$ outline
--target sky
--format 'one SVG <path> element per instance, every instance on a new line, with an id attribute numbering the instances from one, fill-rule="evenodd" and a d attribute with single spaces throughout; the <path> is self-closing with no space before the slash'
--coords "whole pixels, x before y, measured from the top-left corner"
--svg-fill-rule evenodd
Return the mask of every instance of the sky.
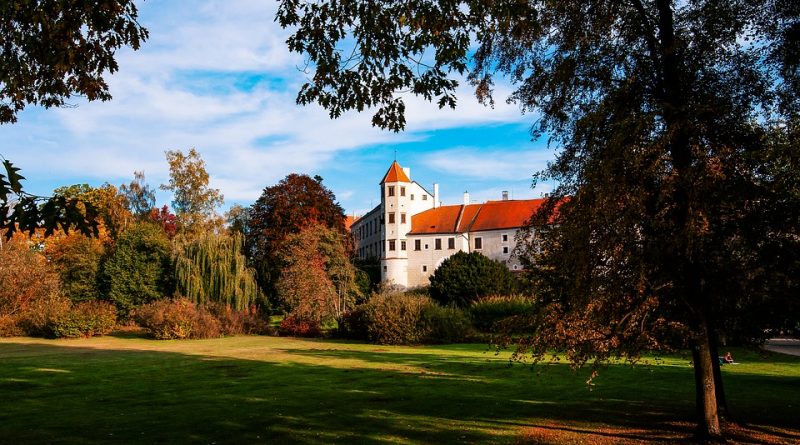
<path id="1" fill-rule="evenodd" d="M 551 184 L 540 184 L 532 190 L 532 175 L 555 157 L 545 140 L 531 141 L 529 130 L 536 116 L 520 113 L 518 106 L 504 101 L 511 89 L 501 82 L 497 85 L 493 109 L 478 103 L 468 86 L 459 87 L 457 110 L 443 109 L 413 96 L 407 99 L 407 129 L 400 134 L 371 127 L 371 113 L 349 113 L 333 121 L 319 105 L 297 106 L 294 97 L 308 76 L 299 69 L 303 64 L 302 54 L 289 53 L 284 42 L 289 33 L 274 22 L 276 3 L 259 0 L 174 1 L 150 0 L 138 3 L 141 23 L 151 34 L 140 50 L 121 49 L 117 54 L 120 70 L 107 78 L 113 99 L 107 102 L 87 102 L 80 98 L 70 99 L 70 107 L 47 109 L 28 107 L 14 124 L 0 125 L 0 154 L 23 170 L 25 191 L 45 196 L 58 186 L 82 183 L 93 185 L 130 183 L 134 171 L 144 170 L 148 184 L 156 187 L 169 180 L 164 151 L 196 148 L 206 162 L 212 187 L 219 188 L 226 198 L 222 211 L 234 204 L 251 205 L 267 186 L 272 186 L 291 172 L 322 176 L 347 214 L 361 215 L 380 202 L 379 182 L 394 159 L 411 170 L 411 178 L 431 191 L 433 182 L 439 183 L 443 204 L 461 204 L 465 190 L 476 203 L 499 198 L 506 189 L 514 199 L 537 198 L 551 189 Z M 161 190 L 157 195 L 157 205 L 169 204 L 171 196 Z"/>

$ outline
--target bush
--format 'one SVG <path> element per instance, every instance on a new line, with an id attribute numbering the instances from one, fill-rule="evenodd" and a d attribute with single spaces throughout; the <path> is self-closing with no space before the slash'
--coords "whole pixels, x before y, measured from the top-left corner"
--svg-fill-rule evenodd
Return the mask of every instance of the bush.
<path id="1" fill-rule="evenodd" d="M 7 315 L 0 315 L 0 337 L 10 337 L 21 336 L 25 334 L 23 330 L 19 327 L 17 318 L 13 316 Z"/>
<path id="2" fill-rule="evenodd" d="M 247 311 L 238 311 L 225 304 L 217 303 L 208 305 L 208 309 L 212 315 L 216 318 L 219 323 L 221 331 L 223 335 L 248 335 L 252 334 L 265 335 L 270 335 L 274 334 L 274 329 L 270 326 L 269 322 L 260 317 L 254 308 Z"/>
<path id="3" fill-rule="evenodd" d="M 513 293 L 517 286 L 516 279 L 504 264 L 499 261 L 492 260 L 477 252 L 467 253 L 461 251 L 445 259 L 430 278 L 430 296 L 444 306 L 454 304 L 460 307 L 468 307 L 471 302 L 482 297 L 493 295 L 505 295 Z"/>
<path id="4" fill-rule="evenodd" d="M 349 311 L 342 314 L 337 320 L 338 324 L 336 333 L 337 337 L 354 340 L 359 340 L 366 341 L 369 339 L 367 327 L 368 321 L 366 309 L 366 305 L 362 304 Z"/>
<path id="5" fill-rule="evenodd" d="M 420 320 L 420 331 L 425 334 L 424 343 L 448 343 L 461 342 L 469 338 L 473 329 L 469 319 L 465 313 L 460 309 L 453 307 L 442 307 L 435 304 L 431 304 L 423 308 Z"/>
<path id="6" fill-rule="evenodd" d="M 43 298 L 35 299 L 20 316 L 18 319 L 19 326 L 26 335 L 33 336 L 51 337 L 54 336 L 52 329 L 55 320 L 61 319 L 67 315 L 70 310 L 71 306 L 69 299 L 59 294 L 53 294 Z"/>
<path id="7" fill-rule="evenodd" d="M 135 310 L 134 318 L 137 323 L 148 331 L 151 336 L 157 339 L 215 338 L 222 335 L 219 322 L 204 308 L 198 308 L 190 301 L 182 299 L 156 301 L 142 306 Z"/>
<path id="8" fill-rule="evenodd" d="M 102 279 L 108 300 L 112 301 L 123 313 L 127 313 L 137 306 L 154 301 L 172 293 L 174 285 L 174 277 L 170 243 L 162 229 L 154 224 L 141 222 L 135 225 L 121 235 L 117 241 L 116 249 L 103 266 Z"/>
<path id="9" fill-rule="evenodd" d="M 469 309 L 469 314 L 476 329 L 483 332 L 496 332 L 499 328 L 498 323 L 511 317 L 523 315 L 532 313 L 535 308 L 535 304 L 532 298 L 517 295 L 510 296 L 496 296 L 486 297 L 473 302 Z"/>
<path id="10" fill-rule="evenodd" d="M 69 310 L 59 316 L 51 318 L 47 326 L 47 330 L 50 336 L 58 338 L 65 337 L 69 338 L 88 337 L 100 335 L 104 335 L 112 331 L 116 325 L 116 319 L 117 315 L 115 306 L 107 302 L 93 301 L 91 302 L 84 302 L 73 305 Z"/>
<path id="11" fill-rule="evenodd" d="M 309 318 L 305 318 L 294 315 L 289 315 L 282 320 L 280 324 L 279 331 L 281 335 L 304 337 L 318 337 L 322 336 L 322 330 L 319 321 Z"/>
<path id="12" fill-rule="evenodd" d="M 367 322 L 367 335 L 369 340 L 381 344 L 420 344 L 426 337 L 426 333 L 421 325 L 422 312 L 425 307 L 433 304 L 430 298 L 403 293 L 381 293 L 372 297 L 365 307 Z"/>
<path id="13" fill-rule="evenodd" d="M 0 317 L 7 317 L 5 323 L 11 323 L 10 318 L 15 320 L 15 324 L 23 318 L 31 306 L 37 305 L 39 301 L 48 301 L 58 297 L 60 290 L 58 274 L 53 271 L 44 256 L 31 250 L 26 239 L 21 235 L 16 235 L 10 240 L 0 243 Z"/>

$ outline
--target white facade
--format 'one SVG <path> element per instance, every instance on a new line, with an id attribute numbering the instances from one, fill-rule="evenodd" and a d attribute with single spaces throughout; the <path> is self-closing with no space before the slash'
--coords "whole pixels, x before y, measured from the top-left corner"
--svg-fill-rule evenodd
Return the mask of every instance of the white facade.
<path id="1" fill-rule="evenodd" d="M 510 201 L 506 199 L 479 204 L 469 204 L 465 195 L 465 205 L 441 206 L 438 202 L 438 186 L 434 184 L 434 195 L 417 183 L 410 180 L 410 170 L 401 168 L 395 160 L 381 183 L 381 203 L 371 211 L 353 222 L 351 229 L 355 242 L 357 256 L 362 259 L 371 258 L 379 259 L 383 281 L 406 287 L 428 286 L 430 277 L 446 258 L 459 251 L 470 252 L 475 251 L 480 252 L 490 258 L 504 262 L 512 270 L 518 270 L 522 268 L 512 255 L 518 229 L 533 212 L 542 200 Z"/>

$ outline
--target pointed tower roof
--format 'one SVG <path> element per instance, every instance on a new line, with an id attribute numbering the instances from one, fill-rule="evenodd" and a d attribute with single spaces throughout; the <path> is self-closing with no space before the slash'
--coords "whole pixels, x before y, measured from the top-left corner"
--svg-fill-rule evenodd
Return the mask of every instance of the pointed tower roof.
<path id="1" fill-rule="evenodd" d="M 383 184 L 389 182 L 412 182 L 408 177 L 404 171 L 396 161 L 394 161 L 381 182 Z"/>

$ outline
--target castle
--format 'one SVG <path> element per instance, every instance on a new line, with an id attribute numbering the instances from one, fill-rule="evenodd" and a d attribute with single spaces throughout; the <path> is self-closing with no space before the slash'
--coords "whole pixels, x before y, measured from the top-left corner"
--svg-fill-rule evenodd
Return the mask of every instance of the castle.
<path id="1" fill-rule="evenodd" d="M 522 200 L 509 200 L 507 192 L 503 193 L 502 200 L 476 204 L 470 204 L 468 192 L 464 196 L 464 203 L 457 205 L 440 205 L 438 184 L 433 184 L 433 194 L 410 178 L 410 170 L 402 167 L 394 160 L 381 182 L 381 203 L 368 213 L 353 221 L 350 227 L 355 243 L 356 255 L 361 259 L 376 258 L 380 260 L 382 282 L 389 282 L 405 287 L 415 287 L 429 284 L 429 277 L 444 260 L 458 251 L 471 252 L 480 252 L 490 258 L 504 262 L 512 270 L 520 270 L 521 266 L 512 255 L 518 230 L 542 203 L 544 199 Z"/>

